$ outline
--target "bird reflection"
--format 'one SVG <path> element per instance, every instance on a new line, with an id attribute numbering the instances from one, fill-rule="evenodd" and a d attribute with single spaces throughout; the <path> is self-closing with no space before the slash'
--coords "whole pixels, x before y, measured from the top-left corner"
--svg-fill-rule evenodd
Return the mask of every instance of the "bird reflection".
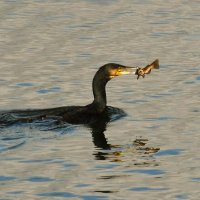
<path id="1" fill-rule="evenodd" d="M 146 155 L 155 153 L 159 151 L 161 149 L 154 147 L 150 147 L 144 146 L 147 144 L 148 140 L 141 137 L 135 139 L 132 144 L 126 146 L 126 147 L 122 145 L 110 144 L 104 133 L 106 132 L 108 124 L 112 121 L 113 121 L 112 115 L 109 115 L 105 113 L 105 114 L 98 118 L 98 120 L 93 123 L 87 125 L 91 130 L 91 131 L 93 142 L 95 146 L 95 151 L 94 153 L 95 159 L 100 160 L 112 159 L 112 162 L 121 162 L 122 160 L 122 155 L 123 151 L 127 148 L 133 148 L 135 152 L 139 155 Z M 135 165 L 148 165 L 150 161 L 143 161 L 139 164 L 136 160 Z M 122 111 L 123 115 L 117 117 L 119 118 L 124 117 L 124 113 Z"/>
<path id="2" fill-rule="evenodd" d="M 93 123 L 88 126 L 90 126 L 93 139 L 93 142 L 96 147 L 102 149 L 111 149 L 111 145 L 108 143 L 106 138 L 104 134 L 104 132 L 105 132 L 107 128 L 107 124 L 108 124 L 110 120 L 109 116 L 105 115 L 103 116 L 97 121 L 96 121 Z"/>
<path id="3" fill-rule="evenodd" d="M 93 123 L 88 126 L 92 129 L 91 130 L 93 141 L 94 144 L 97 149 L 109 150 L 111 149 L 111 145 L 108 142 L 105 136 L 104 132 L 106 131 L 107 127 L 107 125 L 110 121 L 110 117 L 107 115 L 105 115 L 103 116 Z M 108 155 L 108 153 L 100 152 L 102 151 L 98 151 L 94 154 L 97 160 L 104 160 L 106 159 L 106 155 Z"/>

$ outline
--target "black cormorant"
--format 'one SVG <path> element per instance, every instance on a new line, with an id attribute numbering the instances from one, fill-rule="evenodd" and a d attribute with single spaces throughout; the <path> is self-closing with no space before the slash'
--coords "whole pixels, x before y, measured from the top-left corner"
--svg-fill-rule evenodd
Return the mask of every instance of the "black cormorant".
<path id="1" fill-rule="evenodd" d="M 133 74 L 138 75 L 138 78 L 150 72 L 151 71 L 146 69 L 159 68 L 158 59 L 145 68 L 123 66 L 123 65 L 113 63 L 109 63 L 99 68 L 95 75 L 93 79 L 92 86 L 94 98 L 93 102 L 91 104 L 84 106 L 70 106 L 47 109 L 27 110 L 18 110 L 0 113 L 0 124 L 12 124 L 16 122 L 31 122 L 35 120 L 42 120 L 52 118 L 69 123 L 74 124 L 86 124 L 94 122 L 97 119 L 104 117 L 108 118 L 114 113 L 119 113 L 124 114 L 124 112 L 120 109 L 108 106 L 107 107 L 106 90 L 106 85 L 108 81 L 115 77 L 126 74 Z"/>

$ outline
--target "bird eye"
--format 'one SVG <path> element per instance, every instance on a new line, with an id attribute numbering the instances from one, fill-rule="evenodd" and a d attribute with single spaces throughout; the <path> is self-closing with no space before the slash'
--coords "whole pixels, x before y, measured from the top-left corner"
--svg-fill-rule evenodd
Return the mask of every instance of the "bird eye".
<path id="1" fill-rule="evenodd" d="M 121 72 L 122 70 L 122 68 L 120 66 L 118 69 L 118 72 Z"/>

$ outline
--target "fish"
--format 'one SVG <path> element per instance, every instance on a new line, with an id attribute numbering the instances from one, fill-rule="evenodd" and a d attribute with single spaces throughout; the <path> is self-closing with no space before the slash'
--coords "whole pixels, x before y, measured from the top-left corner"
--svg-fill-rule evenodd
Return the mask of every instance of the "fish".
<path id="1" fill-rule="evenodd" d="M 151 70 L 154 69 L 159 69 L 159 61 L 157 58 L 155 61 L 150 64 L 149 63 L 146 67 L 142 68 L 138 67 L 138 69 L 137 69 L 135 74 L 137 75 L 137 81 L 140 77 L 141 76 L 144 78 L 146 74 L 150 74 Z"/>

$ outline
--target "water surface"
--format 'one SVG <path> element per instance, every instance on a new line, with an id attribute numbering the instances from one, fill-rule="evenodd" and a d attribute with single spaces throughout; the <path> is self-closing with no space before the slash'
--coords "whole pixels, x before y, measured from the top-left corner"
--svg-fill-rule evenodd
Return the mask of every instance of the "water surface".
<path id="1" fill-rule="evenodd" d="M 199 169 L 200 160 L 199 151 L 200 143 L 199 136 L 200 124 L 199 109 L 200 95 L 199 91 L 200 77 L 200 13 L 199 1 L 123 1 L 117 0 L 105 1 L 87 0 L 77 1 L 67 0 L 57 1 L 53 0 L 45 1 L 39 0 L 25 1 L 5 0 L 0 2 L 0 66 L 1 70 L 0 81 L 0 110 L 46 108 L 70 105 L 84 105 L 92 102 L 91 82 L 94 74 L 99 67 L 108 62 L 113 62 L 135 66 L 144 66 L 159 57 L 161 69 L 155 71 L 144 79 L 137 81 L 135 76 L 118 77 L 110 82 L 107 87 L 108 104 L 122 109 L 127 113 L 125 117 L 96 128 L 81 125 L 60 127 L 56 129 L 44 128 L 34 124 L 14 125 L 0 130 L 0 199 L 7 199 L 138 199 L 199 199 L 200 174 Z"/>

